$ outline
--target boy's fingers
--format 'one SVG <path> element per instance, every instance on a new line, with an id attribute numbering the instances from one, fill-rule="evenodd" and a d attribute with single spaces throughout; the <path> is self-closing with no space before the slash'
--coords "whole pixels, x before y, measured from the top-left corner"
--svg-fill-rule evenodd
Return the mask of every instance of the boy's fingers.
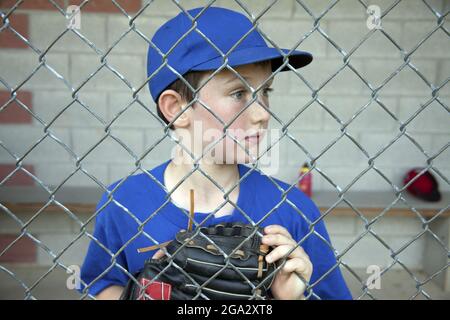
<path id="1" fill-rule="evenodd" d="M 288 230 L 280 225 L 270 225 L 264 228 L 265 234 L 281 234 L 288 238 L 292 238 L 292 237 Z"/>
<path id="2" fill-rule="evenodd" d="M 294 258 L 287 261 L 286 262 L 280 271 L 286 274 L 289 274 L 294 272 L 300 275 L 305 278 L 305 280 L 309 281 L 310 276 L 312 273 L 312 264 L 308 261 L 303 260 L 305 259 L 299 258 Z"/>
<path id="3" fill-rule="evenodd" d="M 267 234 L 262 237 L 262 242 L 270 246 L 290 245 L 294 246 L 295 245 L 297 244 L 292 238 L 288 237 L 283 234 Z"/>
<path id="4" fill-rule="evenodd" d="M 266 257 L 266 261 L 269 263 L 275 262 L 284 257 L 292 250 L 293 246 L 289 244 L 287 245 L 282 245 L 277 247 L 270 252 Z M 288 258 L 301 258 L 306 260 L 310 260 L 308 256 L 303 254 L 303 253 L 298 247 L 292 251 L 289 255 Z"/>

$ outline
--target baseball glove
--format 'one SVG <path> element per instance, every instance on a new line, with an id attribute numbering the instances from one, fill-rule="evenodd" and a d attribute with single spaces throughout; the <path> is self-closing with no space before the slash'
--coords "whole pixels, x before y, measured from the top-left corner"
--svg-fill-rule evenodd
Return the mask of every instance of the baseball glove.
<path id="1" fill-rule="evenodd" d="M 261 243 L 261 237 L 257 234 L 252 226 L 240 223 L 228 223 L 205 227 L 192 231 L 181 231 L 176 234 L 176 238 L 167 244 L 167 250 L 171 257 L 165 256 L 160 259 L 151 259 L 147 260 L 143 269 L 135 275 L 135 279 L 130 279 L 121 297 L 122 300 L 177 300 L 210 299 L 218 300 L 231 299 L 241 300 L 269 298 L 275 264 L 269 264 L 265 261 L 265 257 L 269 252 L 269 247 Z M 228 256 L 226 260 L 224 253 Z M 260 233 L 263 229 L 259 228 Z"/>

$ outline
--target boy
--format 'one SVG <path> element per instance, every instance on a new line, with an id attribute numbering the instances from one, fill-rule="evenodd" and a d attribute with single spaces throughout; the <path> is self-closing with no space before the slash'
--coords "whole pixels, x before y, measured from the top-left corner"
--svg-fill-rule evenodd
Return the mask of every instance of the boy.
<path id="1" fill-rule="evenodd" d="M 326 299 L 352 299 L 339 270 L 328 235 L 317 208 L 309 198 L 295 188 L 284 194 L 290 185 L 242 165 L 253 161 L 259 155 L 258 146 L 268 126 L 270 115 L 268 111 L 270 86 L 273 80 L 272 73 L 284 63 L 282 55 L 278 50 L 268 47 L 262 37 L 244 15 L 224 8 L 210 7 L 188 10 L 189 15 L 196 19 L 196 27 L 202 34 L 192 30 L 192 21 L 184 12 L 162 25 L 151 40 L 158 50 L 150 46 L 148 56 L 148 71 L 150 92 L 157 105 L 158 115 L 170 126 L 181 145 L 173 158 L 145 173 L 128 177 L 125 181 L 112 184 L 97 205 L 98 214 L 94 234 L 95 240 L 91 242 L 82 269 L 81 279 L 88 285 L 87 291 L 99 299 L 118 299 L 129 278 L 143 267 L 145 260 L 151 257 L 160 259 L 164 254 L 161 250 L 137 254 L 137 249 L 172 240 L 176 233 L 188 225 L 189 189 L 195 190 L 195 203 L 194 226 L 231 222 L 255 223 L 264 227 L 263 243 L 270 245 L 274 250 L 266 257 L 268 262 L 283 261 L 283 256 L 292 251 L 272 283 L 271 294 L 275 299 L 303 299 L 307 297 Z M 295 51 L 289 57 L 289 64 L 297 69 L 312 62 L 312 56 L 307 52 Z M 305 285 L 298 274 L 312 285 L 312 295 L 305 291 Z M 169 52 L 166 66 L 161 54 Z M 227 63 L 217 49 L 227 55 Z M 183 76 L 188 84 L 178 78 L 177 73 Z M 197 131 L 199 124 L 202 128 L 201 135 Z M 189 86 L 198 91 L 194 95 Z M 234 72 L 225 66 L 232 66 Z M 290 70 L 284 66 L 281 71 Z M 227 135 L 223 136 L 225 126 Z M 201 169 L 205 174 L 193 168 Z"/>

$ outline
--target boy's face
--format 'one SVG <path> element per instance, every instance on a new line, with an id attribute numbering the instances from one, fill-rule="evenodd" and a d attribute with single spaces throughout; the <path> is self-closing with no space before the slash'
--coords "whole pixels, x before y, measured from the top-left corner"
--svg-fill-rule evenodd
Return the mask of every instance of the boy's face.
<path id="1" fill-rule="evenodd" d="M 232 72 L 226 69 L 218 73 L 203 86 L 199 93 L 199 98 L 211 111 L 209 111 L 197 101 L 194 108 L 190 110 L 190 124 L 189 129 L 192 141 L 198 147 L 200 142 L 205 153 L 203 161 L 207 160 L 222 164 L 247 163 L 256 159 L 259 155 L 259 146 L 268 126 L 270 115 L 261 105 L 269 109 L 269 93 L 273 78 L 266 82 L 271 75 L 271 63 L 264 65 L 256 65 L 252 64 L 235 67 L 236 72 L 255 90 L 262 86 L 256 94 L 256 99 L 250 103 L 252 96 L 251 90 Z M 241 143 L 240 147 L 233 139 L 227 136 L 221 140 L 225 124 L 230 124 L 227 129 L 227 133 Z M 220 140 L 210 151 L 206 152 L 208 146 Z M 212 72 L 202 78 L 201 84 L 212 74 Z M 194 154 L 199 155 L 194 149 Z M 236 115 L 243 110 L 242 114 Z M 254 135 L 259 133 L 259 137 Z M 248 155 L 244 148 L 248 150 Z M 220 120 L 224 121 L 223 125 Z"/>

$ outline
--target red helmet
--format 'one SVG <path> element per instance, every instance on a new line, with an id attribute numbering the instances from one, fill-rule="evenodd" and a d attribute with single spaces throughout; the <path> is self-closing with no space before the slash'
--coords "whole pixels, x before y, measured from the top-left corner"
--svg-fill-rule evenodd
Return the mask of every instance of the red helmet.
<path id="1" fill-rule="evenodd" d="M 408 192 L 417 197 L 423 200 L 431 202 L 435 202 L 440 201 L 441 195 L 438 189 L 438 183 L 434 176 L 428 171 L 425 171 L 412 183 L 407 187 Z M 415 168 L 407 172 L 403 180 L 404 186 L 417 176 L 424 168 Z"/>

